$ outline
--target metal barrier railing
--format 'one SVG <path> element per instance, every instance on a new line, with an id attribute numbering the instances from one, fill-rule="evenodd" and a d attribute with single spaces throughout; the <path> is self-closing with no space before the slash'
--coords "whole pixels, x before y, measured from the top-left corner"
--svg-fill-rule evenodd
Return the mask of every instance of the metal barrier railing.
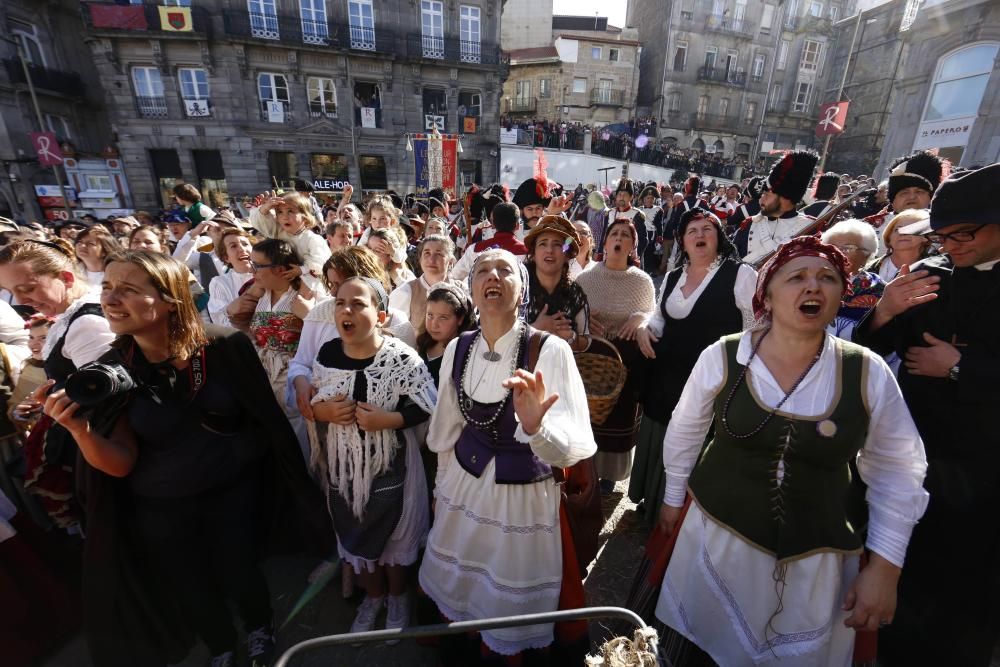
<path id="1" fill-rule="evenodd" d="M 347 644 L 353 645 L 384 641 L 459 634 L 468 632 L 549 623 L 554 623 L 601 618 L 614 618 L 629 622 L 639 628 L 646 628 L 646 623 L 633 611 L 618 607 L 595 607 L 542 613 L 474 620 L 405 628 L 333 635 L 318 637 L 300 642 L 288 648 L 275 663 L 273 667 L 288 667 L 292 657 L 299 653 L 325 647 Z"/>

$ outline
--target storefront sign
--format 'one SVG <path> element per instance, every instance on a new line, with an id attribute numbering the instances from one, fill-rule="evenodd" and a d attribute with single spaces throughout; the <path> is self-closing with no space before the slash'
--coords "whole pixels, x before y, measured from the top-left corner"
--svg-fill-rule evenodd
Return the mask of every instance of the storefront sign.
<path id="1" fill-rule="evenodd" d="M 70 219 L 70 215 L 65 209 L 59 208 L 46 208 L 44 211 L 45 218 L 50 221 L 64 221 Z"/>
<path id="2" fill-rule="evenodd" d="M 312 181 L 312 187 L 318 191 L 343 191 L 350 183 L 346 180 L 316 179 Z"/>
<path id="3" fill-rule="evenodd" d="M 34 187 L 36 196 L 41 197 L 62 197 L 62 193 L 58 185 L 35 185 Z M 69 186 L 64 187 L 67 196 L 71 201 L 75 201 L 77 198 L 77 194 L 74 188 Z"/>
<path id="4" fill-rule="evenodd" d="M 913 150 L 923 150 L 935 148 L 958 147 L 965 147 L 968 143 L 972 128 L 976 120 L 976 116 L 970 116 L 961 118 L 938 121 L 928 121 L 919 125 L 913 146 Z"/>

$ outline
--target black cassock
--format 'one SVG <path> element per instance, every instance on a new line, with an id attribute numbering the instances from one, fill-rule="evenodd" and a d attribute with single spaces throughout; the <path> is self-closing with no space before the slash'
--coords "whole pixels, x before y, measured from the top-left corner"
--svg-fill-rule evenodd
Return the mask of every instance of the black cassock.
<path id="1" fill-rule="evenodd" d="M 870 331 L 871 313 L 855 328 L 854 340 L 883 354 L 894 351 L 903 359 L 909 346 L 925 346 L 924 332 L 956 345 L 962 355 L 958 380 L 911 375 L 902 364 L 898 383 L 927 449 L 928 471 L 924 485 L 930 496 L 927 512 L 914 529 L 900 581 L 898 607 L 893 624 L 880 632 L 879 656 L 884 666 L 915 665 L 988 666 L 996 641 L 1000 539 L 1000 263 L 989 270 L 954 267 L 947 256 L 937 256 L 915 265 L 912 270 L 925 269 L 942 278 L 937 299 L 910 309 L 876 332 Z"/>

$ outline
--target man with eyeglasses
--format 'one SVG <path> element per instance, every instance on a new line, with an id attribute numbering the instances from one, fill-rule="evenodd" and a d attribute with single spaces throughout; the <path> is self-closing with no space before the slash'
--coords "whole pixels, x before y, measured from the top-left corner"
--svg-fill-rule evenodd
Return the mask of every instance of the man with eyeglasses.
<path id="1" fill-rule="evenodd" d="M 1000 189 L 1000 163 L 994 165 L 956 175 L 941 184 L 931 203 L 929 240 L 941 244 L 942 254 L 902 268 L 898 276 L 888 284 L 879 303 L 855 328 L 854 340 L 884 354 L 894 350 L 904 362 L 899 375 L 899 385 L 926 447 L 928 470 L 924 485 L 931 497 L 927 511 L 913 531 L 899 587 L 898 605 L 893 623 L 882 630 L 879 640 L 880 663 L 886 667 L 901 665 L 989 665 L 997 637 L 996 597 L 1000 570 L 1000 441 L 997 417 L 1000 400 L 1000 214 L 982 204 L 982 195 Z"/>

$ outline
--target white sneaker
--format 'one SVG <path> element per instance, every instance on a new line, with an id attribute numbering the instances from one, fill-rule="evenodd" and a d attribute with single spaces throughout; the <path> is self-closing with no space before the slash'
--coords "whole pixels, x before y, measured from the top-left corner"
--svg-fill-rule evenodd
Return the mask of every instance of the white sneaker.
<path id="1" fill-rule="evenodd" d="M 410 619 L 410 604 L 408 595 L 405 593 L 399 596 L 388 595 L 388 610 L 385 629 L 402 629 L 408 626 Z M 398 644 L 400 640 L 392 640 L 385 643 L 392 645 Z"/>
<path id="2" fill-rule="evenodd" d="M 353 633 L 370 631 L 374 629 L 377 617 L 385 602 L 385 597 L 373 598 L 366 595 L 358 609 L 357 615 L 351 627 L 350 632 Z"/>

